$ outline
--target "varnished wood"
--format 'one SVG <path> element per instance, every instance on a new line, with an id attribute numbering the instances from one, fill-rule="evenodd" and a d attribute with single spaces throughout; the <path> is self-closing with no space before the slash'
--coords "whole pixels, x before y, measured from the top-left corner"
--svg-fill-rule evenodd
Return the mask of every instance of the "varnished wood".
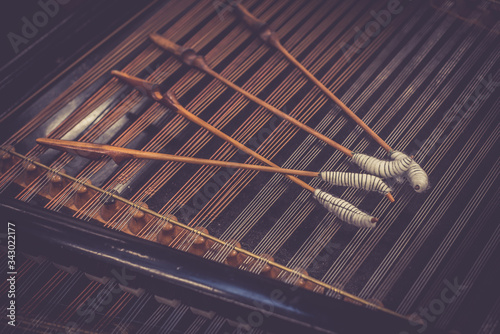
<path id="1" fill-rule="evenodd" d="M 203 256 L 212 246 L 215 243 L 211 240 L 206 238 L 203 235 L 195 233 L 187 234 L 185 237 L 188 244 L 190 245 L 187 251 L 192 254 L 199 256 Z M 209 235 L 208 230 L 204 227 L 198 226 L 194 229 L 201 232 L 205 235 Z"/>
<path id="2" fill-rule="evenodd" d="M 23 176 L 23 181 L 26 186 L 30 184 L 32 182 L 39 176 L 41 172 L 39 168 L 35 165 L 28 161 L 24 161 L 26 162 L 23 162 L 24 171 Z M 40 158 L 34 158 L 35 161 L 40 162 Z"/>
<path id="3" fill-rule="evenodd" d="M 183 229 L 179 226 L 173 224 L 168 221 L 166 221 L 157 236 L 157 241 L 162 244 L 167 246 L 180 234 L 181 234 Z M 174 216 L 174 218 L 170 217 L 172 220 L 179 221 Z"/>
<path id="4" fill-rule="evenodd" d="M 382 147 L 389 153 L 393 149 L 351 110 L 311 73 L 294 57 L 293 57 L 281 43 L 276 35 L 264 21 L 260 20 L 254 16 L 239 3 L 232 5 L 237 15 L 267 44 L 275 48 L 280 52 L 309 79 L 326 95 L 332 100 L 350 117 Z"/>
<path id="5" fill-rule="evenodd" d="M 104 221 L 109 221 L 121 208 L 124 204 L 120 201 L 117 200 L 113 197 L 109 197 L 104 203 L 101 207 L 99 212 L 101 217 Z"/>
<path id="6" fill-rule="evenodd" d="M 224 263 L 234 267 L 238 267 L 244 262 L 247 257 L 246 255 L 239 252 L 235 249 L 232 249 L 227 255 L 227 257 Z M 240 243 L 236 240 L 230 240 L 226 243 L 232 246 L 233 244 L 235 248 L 240 248 L 242 247 Z"/>
<path id="7" fill-rule="evenodd" d="M 78 186 L 77 190 L 75 195 L 74 202 L 75 207 L 79 209 L 83 207 L 92 197 L 95 193 L 96 192 L 92 190 L 85 185 L 83 184 Z M 91 180 L 87 180 L 86 184 L 91 184 Z"/>
<path id="8" fill-rule="evenodd" d="M 124 160 L 131 159 L 143 159 L 163 161 L 170 161 L 202 165 L 207 165 L 230 168 L 236 168 L 293 175 L 313 177 L 318 177 L 318 172 L 287 169 L 277 167 L 263 166 L 232 162 L 217 160 L 205 159 L 166 154 L 153 152 L 148 152 L 108 145 L 62 140 L 46 138 L 38 138 L 37 141 L 39 144 L 92 159 L 104 156 L 108 156 L 118 163 Z"/>
<path id="9" fill-rule="evenodd" d="M 136 235 L 140 233 L 143 228 L 147 225 L 148 221 L 153 218 L 150 215 L 136 207 L 130 207 L 129 210 L 129 214 L 133 217 L 129 220 L 128 225 L 128 227 L 131 232 Z M 146 203 L 142 202 L 137 202 L 137 206 L 146 208 L 150 208 L 149 207 Z"/>
<path id="10" fill-rule="evenodd" d="M 59 175 L 57 174 L 52 173 L 48 175 L 49 179 L 48 193 L 50 197 L 55 198 L 60 191 L 62 191 L 66 184 L 66 180 Z M 65 173 L 64 169 L 62 169 L 62 172 Z"/>
<path id="11" fill-rule="evenodd" d="M 157 34 L 153 34 L 149 36 L 157 45 L 176 56 L 187 65 L 195 67 L 204 72 L 210 75 L 246 97 L 253 102 L 263 107 L 279 117 L 289 122 L 321 140 L 350 157 L 353 155 L 352 151 L 315 130 L 291 116 L 274 107 L 256 96 L 243 89 L 210 68 L 205 61 L 203 56 L 197 55 L 192 49 L 188 49 L 173 42 Z"/>

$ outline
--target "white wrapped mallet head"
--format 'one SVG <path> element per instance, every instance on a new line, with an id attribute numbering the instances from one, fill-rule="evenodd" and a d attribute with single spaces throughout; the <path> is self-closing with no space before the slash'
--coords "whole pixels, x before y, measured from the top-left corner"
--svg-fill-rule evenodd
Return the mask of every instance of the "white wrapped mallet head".
<path id="1" fill-rule="evenodd" d="M 363 212 L 357 208 L 353 205 L 341 199 L 327 193 L 317 188 L 314 193 L 314 198 L 328 210 L 328 211 L 336 216 L 343 221 L 358 227 L 371 228 L 375 228 L 378 219 Z"/>
<path id="2" fill-rule="evenodd" d="M 361 153 L 353 152 L 352 161 L 358 165 L 362 169 L 366 171 L 371 174 L 378 176 L 382 178 L 390 178 L 395 177 L 399 175 L 403 175 L 409 168 L 413 160 L 412 158 L 407 156 L 401 159 L 390 161 L 386 161 L 375 158 Z"/>
<path id="3" fill-rule="evenodd" d="M 339 186 L 352 187 L 369 191 L 375 191 L 386 196 L 393 202 L 395 200 L 390 193 L 391 189 L 382 179 L 376 176 L 368 174 L 362 173 L 337 172 L 331 171 L 325 171 L 319 173 L 319 177 L 324 181 L 333 185 Z"/>
<path id="4" fill-rule="evenodd" d="M 417 193 L 421 193 L 428 189 L 429 185 L 428 176 L 425 171 L 421 168 L 419 164 L 412 160 L 412 161 L 408 169 L 404 175 L 407 180 Z M 389 153 L 390 157 L 396 161 L 400 161 L 409 158 L 407 155 L 401 152 L 393 150 Z"/>

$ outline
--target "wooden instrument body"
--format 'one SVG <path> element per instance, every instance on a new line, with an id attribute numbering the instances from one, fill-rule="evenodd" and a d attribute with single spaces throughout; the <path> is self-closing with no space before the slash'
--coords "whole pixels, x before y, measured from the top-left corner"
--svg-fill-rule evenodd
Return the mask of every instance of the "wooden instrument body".
<path id="1" fill-rule="evenodd" d="M 200 72 L 187 67 L 148 41 L 149 34 L 157 32 L 204 55 L 209 66 L 262 99 L 348 147 L 384 157 L 384 153 L 280 55 L 259 40 L 218 3 L 207 1 L 153 1 L 140 10 L 131 0 L 127 19 L 107 10 L 108 19 L 99 24 L 89 18 L 96 7 L 81 9 L 81 22 L 99 25 L 104 36 L 113 36 L 95 48 L 97 35 L 87 31 L 88 42 L 81 38 L 82 51 L 65 39 L 52 39 L 40 51 L 18 58 L 5 72 L 14 84 L 0 86 L 0 92 L 10 97 L 2 115 L 0 142 L 14 145 L 16 152 L 36 156 L 42 163 L 76 177 L 89 176 L 90 184 L 118 192 L 125 198 L 194 227 L 204 226 L 211 235 L 239 242 L 242 247 L 367 298 L 408 315 L 438 298 L 445 280 L 451 282 L 474 266 L 474 259 L 454 260 L 453 254 L 464 256 L 461 248 L 482 257 L 482 247 L 497 234 L 485 221 L 491 218 L 497 195 L 473 175 L 480 173 L 494 184 L 490 139 L 495 134 L 489 114 L 497 105 L 492 93 L 482 89 L 481 114 L 474 105 L 456 125 L 441 122 L 445 110 L 450 110 L 477 79 L 472 69 L 496 80 L 494 53 L 482 44 L 495 40 L 489 33 L 476 31 L 424 5 L 405 8 L 365 46 L 353 50 L 357 28 L 375 20 L 369 13 L 388 9 L 383 1 L 267 2 L 249 1 L 244 5 L 274 28 L 287 49 L 398 150 L 417 151 L 416 159 L 432 168 L 431 180 L 434 185 L 428 193 L 418 194 L 394 182 L 398 201 L 392 206 L 380 197 L 357 189 L 329 188 L 332 193 L 353 202 L 364 211 L 381 213 L 381 225 L 371 232 L 363 232 L 341 222 L 318 206 L 306 191 L 294 186 L 282 175 L 158 162 L 91 160 L 40 148 L 34 142 L 40 136 L 118 145 L 131 148 L 253 164 L 257 162 L 145 96 L 112 77 L 111 70 L 121 70 L 156 83 L 163 94 L 173 88 L 181 104 L 207 122 L 232 135 L 280 166 L 308 170 L 358 171 L 339 153 L 276 117 Z M 295 325 L 307 330 L 353 332 L 385 325 L 388 329 L 418 330 L 420 326 L 330 296 L 307 291 L 292 284 L 301 280 L 270 270 L 259 276 L 266 263 L 246 263 L 245 272 L 215 262 L 234 263 L 208 254 L 206 260 L 188 253 L 199 252 L 181 242 L 170 248 L 159 244 L 157 234 L 164 233 L 166 244 L 182 233 L 161 231 L 162 223 L 121 203 L 107 201 L 91 218 L 86 203 L 99 197 L 82 183 L 67 202 L 61 201 L 61 189 L 70 189 L 68 182 L 51 175 L 51 183 L 39 191 L 33 186 L 41 172 L 28 162 L 26 170 L 2 192 L 9 198 L 2 201 L 17 222 L 34 228 L 24 233 L 36 252 L 36 232 L 40 234 L 40 249 L 59 240 L 50 237 L 51 220 L 73 239 L 89 225 L 88 236 L 95 237 L 78 264 L 70 260 L 78 257 L 78 249 L 59 239 L 66 252 L 57 253 L 57 245 L 44 255 L 67 268 L 75 265 L 80 271 L 70 273 L 19 254 L 19 272 L 30 273 L 36 268 L 47 270 L 20 298 L 27 306 L 23 326 L 39 315 L 44 317 L 43 326 L 65 326 L 72 321 L 88 331 L 110 331 L 120 328 L 160 331 L 171 325 L 179 331 L 203 331 L 222 322 L 221 331 L 234 331 L 240 317 L 248 328 L 256 309 L 265 319 L 257 330 L 280 332 Z M 77 314 L 78 306 L 93 300 L 103 287 L 83 274 L 103 279 L 119 267 L 119 259 L 125 257 L 130 244 L 130 268 L 139 278 L 127 289 L 114 288 L 111 300 L 88 322 Z M 267 317 L 258 301 L 275 289 L 284 290 L 290 303 L 276 303 L 276 312 Z M 472 283 L 469 298 L 476 293 L 495 306 L 494 275 L 481 281 L 492 290 L 488 294 Z M 44 62 L 66 47 L 76 50 L 63 62 L 67 71 Z M 46 292 L 37 300 L 29 298 L 36 287 L 70 285 L 67 294 Z M 418 145 L 432 137 L 438 123 L 446 132 L 432 150 Z M 108 240 L 119 253 L 99 253 L 98 245 Z M 2 179 L 16 162 L 1 158 Z M 462 324 L 459 315 L 441 327 L 456 328 Z M 183 261 L 189 269 L 181 279 L 174 274 Z M 28 198 L 33 213 L 22 203 L 16 210 L 15 198 Z M 475 137 L 476 128 L 485 133 L 470 145 L 477 151 L 469 151 L 466 144 Z M 25 79 L 35 66 L 42 72 L 30 82 Z M 62 24 L 55 36 L 72 33 L 70 27 Z M 161 295 L 162 283 L 177 293 Z M 42 218 L 43 206 L 56 214 Z M 469 315 L 477 328 L 484 319 Z M 468 201 L 471 193 L 478 194 L 479 202 Z M 56 296 L 64 302 L 47 307 Z M 469 314 L 465 305 L 455 314 Z M 349 329 L 348 319 L 359 319 Z M 165 267 L 154 268 L 155 258 Z M 466 235 L 454 238 L 455 229 Z M 74 216 L 76 230 L 67 216 Z M 203 316 L 189 308 L 206 311 Z M 127 226 L 135 218 L 133 231 Z M 430 86 L 437 97 L 425 90 Z M 114 258 L 113 267 L 105 258 Z"/>

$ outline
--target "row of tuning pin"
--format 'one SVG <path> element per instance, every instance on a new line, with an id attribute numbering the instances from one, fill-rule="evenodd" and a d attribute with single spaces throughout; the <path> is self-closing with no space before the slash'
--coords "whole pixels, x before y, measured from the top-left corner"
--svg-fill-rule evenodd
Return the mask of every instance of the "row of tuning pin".
<path id="1" fill-rule="evenodd" d="M 258 266 L 260 270 L 260 275 L 271 278 L 287 281 L 294 285 L 320 293 L 324 293 L 324 288 L 302 277 L 280 269 L 268 262 L 274 262 L 274 258 L 268 254 L 261 254 L 259 259 L 255 259 L 235 250 L 234 247 L 241 248 L 241 244 L 235 240 L 229 240 L 226 246 L 232 249 L 226 251 L 224 263 L 229 266 L 242 268 L 249 271 Z M 157 242 L 169 246 L 175 239 L 177 244 L 182 244 L 186 240 L 189 245 L 187 252 L 199 256 L 203 256 L 208 252 L 224 252 L 222 245 L 215 245 L 214 241 L 200 234 L 193 236 L 190 232 L 175 224 L 165 221 L 157 236 Z M 127 227 L 132 234 L 137 235 L 147 227 L 148 223 L 156 220 L 152 215 L 137 208 L 129 207 L 130 218 Z M 71 182 L 57 174 L 48 172 L 48 184 L 40 194 L 48 198 L 54 198 Z M 126 204 L 110 197 L 102 206 L 98 214 L 101 221 L 107 222 Z M 97 192 L 83 184 L 76 189 L 71 204 L 77 209 L 81 209 Z M 27 161 L 23 165 L 24 172 L 19 180 L 22 185 L 27 186 L 35 180 L 42 172 L 41 168 Z M 3 174 L 17 162 L 18 158 L 2 150 L 0 157 L 0 170 Z M 196 230 L 209 235 L 208 229 L 198 226 Z M 140 202 L 137 205 L 148 210 L 148 204 Z M 298 273 L 309 275 L 305 269 L 297 269 Z M 175 216 L 169 215 L 168 218 L 178 221 Z M 64 168 L 60 172 L 65 173 Z M 92 184 L 88 180 L 86 184 Z M 9 151 L 14 149 L 10 146 Z"/>
<path id="2" fill-rule="evenodd" d="M 232 248 L 228 251 L 223 249 L 224 245 L 217 245 L 213 240 L 206 238 L 201 235 L 192 236 L 193 231 L 191 233 L 176 225 L 169 222 L 165 222 L 157 236 L 157 242 L 168 246 L 176 239 L 178 244 L 182 244 L 187 238 L 190 245 L 187 252 L 199 256 L 203 256 L 208 252 L 216 253 L 221 252 L 226 253 L 224 263 L 233 267 L 239 267 L 246 270 L 251 270 L 256 264 L 258 260 L 236 250 L 233 248 L 241 248 L 241 244 L 235 240 L 227 241 L 227 247 Z M 260 257 L 263 263 L 260 267 L 260 275 L 271 278 L 276 279 L 281 275 L 282 280 L 287 280 L 292 274 L 284 271 L 268 263 L 274 262 L 274 258 L 270 255 L 263 253 Z M 137 234 L 145 228 L 148 223 L 154 219 L 151 215 L 140 210 L 131 208 L 132 218 L 129 222 L 128 227 L 133 234 Z M 320 293 L 324 293 L 324 288 L 314 283 L 299 277 L 293 284 L 310 290 L 314 290 Z M 194 228 L 206 235 L 210 234 L 205 227 L 199 226 Z M 301 274 L 308 275 L 307 270 L 302 269 L 298 270 Z M 144 208 L 148 208 L 147 204 L 143 203 L 138 203 Z M 176 216 L 167 216 L 171 219 L 177 221 Z"/>
<path id="3" fill-rule="evenodd" d="M 49 171 L 46 176 L 48 180 L 47 185 L 42 188 L 38 194 L 49 199 L 56 198 L 61 191 L 71 182 L 60 175 Z M 166 221 L 158 235 L 157 240 L 160 244 L 168 245 L 176 238 L 188 237 L 188 232 L 181 227 Z M 73 206 L 77 209 L 81 209 L 97 192 L 86 185 L 92 185 L 90 180 L 83 184 L 78 185 L 71 200 L 66 205 L 70 207 Z M 150 214 L 144 212 L 136 208 L 130 207 L 129 211 L 132 217 L 129 221 L 128 228 L 132 234 L 136 235 L 140 233 L 153 218 Z M 23 186 L 28 186 L 38 177 L 43 173 L 43 169 L 28 161 L 22 161 L 23 173 L 14 181 Z M 111 197 L 105 200 L 98 213 L 98 216 L 92 217 L 107 223 L 125 204 Z M 202 257 L 213 245 L 213 241 L 198 235 L 191 242 L 188 252 Z M 0 173 L 5 173 L 21 159 L 4 150 L 0 151 Z M 6 150 L 15 152 L 13 146 L 4 146 Z M 208 235 L 208 231 L 202 227 L 195 228 Z M 138 206 L 148 209 L 147 203 L 138 203 Z M 237 266 L 239 261 L 229 259 L 229 262 Z M 173 215 L 168 217 L 177 221 Z M 60 173 L 65 173 L 65 169 L 61 169 Z M 39 162 L 36 158 L 32 160 Z M 235 259 L 240 257 L 235 256 Z"/>
<path id="4" fill-rule="evenodd" d="M 22 174 L 13 181 L 23 186 L 29 186 L 36 178 L 42 174 L 42 169 L 30 161 L 21 162 L 23 170 Z M 7 173 L 16 163 L 20 162 L 21 159 L 9 152 L 15 152 L 14 147 L 6 144 L 0 152 L 0 173 L 3 174 Z M 49 173 L 47 176 L 49 181 L 48 185 L 41 193 L 49 197 L 55 197 L 65 186 L 65 181 L 61 176 L 54 173 Z M 37 158 L 33 158 L 32 161 L 39 162 L 41 161 Z"/>
<path id="5" fill-rule="evenodd" d="M 61 191 L 71 182 L 57 173 L 49 172 L 47 174 L 48 183 L 37 193 L 49 199 L 56 198 Z M 92 185 L 90 179 L 84 184 L 78 185 L 71 201 L 66 204 L 70 207 L 73 206 L 77 209 L 81 209 L 97 192 L 86 185 Z M 45 171 L 30 161 L 24 161 L 22 164 L 23 171 L 21 175 L 14 180 L 14 181 L 22 186 L 28 186 Z M 100 209 L 98 217 L 93 217 L 105 222 L 110 220 L 124 204 L 111 198 L 105 201 Z M 21 159 L 4 150 L 0 152 L 0 173 L 4 174 Z M 3 147 L 9 151 L 16 152 L 12 146 L 8 145 Z M 65 169 L 60 169 L 59 173 L 65 174 Z M 34 158 L 33 161 L 40 162 L 39 158 Z"/>

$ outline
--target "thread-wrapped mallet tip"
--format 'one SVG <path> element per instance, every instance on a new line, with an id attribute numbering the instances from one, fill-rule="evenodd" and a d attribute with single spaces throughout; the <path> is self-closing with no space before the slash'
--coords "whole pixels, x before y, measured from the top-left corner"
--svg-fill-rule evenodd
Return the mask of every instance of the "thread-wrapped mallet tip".
<path id="1" fill-rule="evenodd" d="M 324 181 L 334 185 L 352 187 L 362 189 L 369 191 L 375 191 L 386 196 L 391 202 L 394 202 L 394 199 L 390 193 L 391 190 L 389 186 L 383 182 L 383 180 L 376 176 L 364 173 L 337 172 L 329 171 L 323 171 L 325 172 L 320 172 L 318 176 Z"/>
<path id="2" fill-rule="evenodd" d="M 325 192 L 320 190 L 321 189 L 316 189 L 314 193 L 314 198 L 330 212 L 336 216 L 343 221 L 350 224 L 358 227 L 367 228 L 374 228 L 378 220 L 377 218 L 367 214 L 363 212 L 353 205 L 343 200 Z"/>
<path id="3" fill-rule="evenodd" d="M 405 177 L 417 193 L 421 193 L 428 189 L 429 185 L 428 176 L 421 166 L 413 160 L 412 161 L 408 169 L 404 175 Z M 407 154 L 397 151 L 391 151 L 389 154 L 392 159 L 397 160 L 402 160 L 408 158 Z"/>

